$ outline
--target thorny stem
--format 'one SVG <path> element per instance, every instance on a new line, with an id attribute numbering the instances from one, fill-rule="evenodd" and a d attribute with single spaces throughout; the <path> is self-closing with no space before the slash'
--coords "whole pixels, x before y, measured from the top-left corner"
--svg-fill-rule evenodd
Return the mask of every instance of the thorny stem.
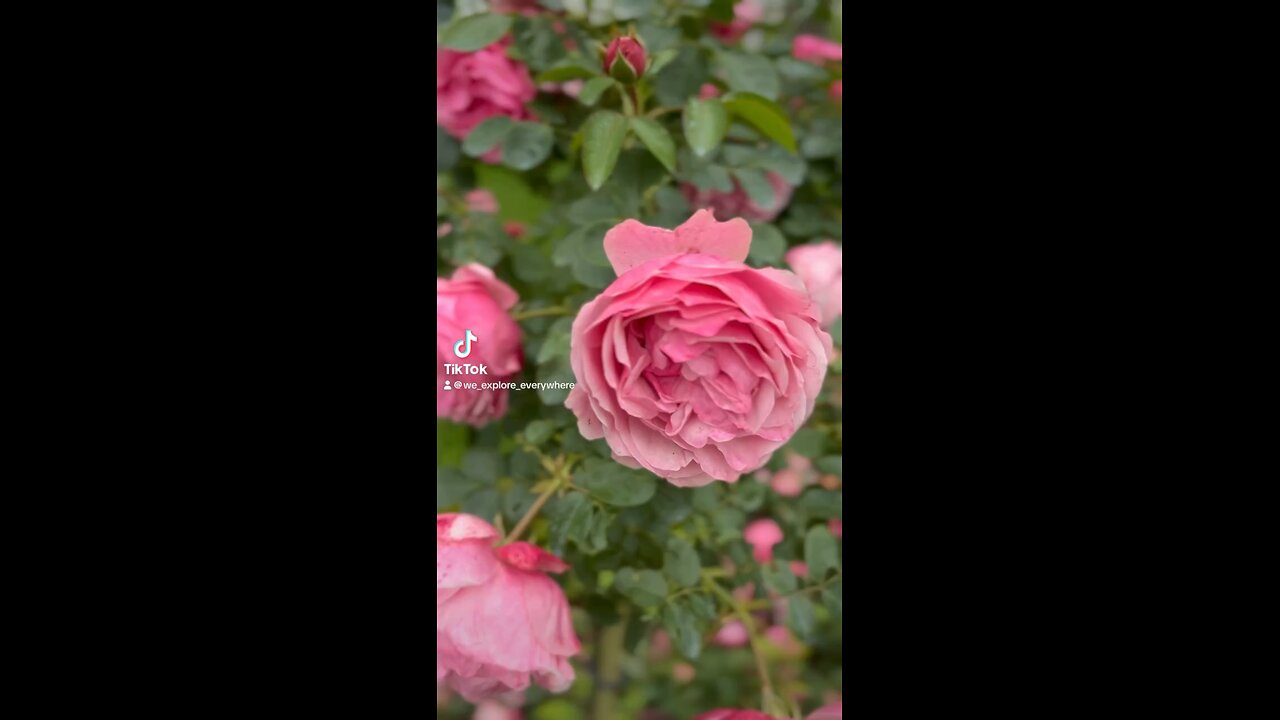
<path id="1" fill-rule="evenodd" d="M 733 608 L 734 612 L 747 630 L 749 639 L 762 687 L 762 699 L 771 697 L 775 695 L 766 664 L 760 639 L 753 619 L 745 607 L 734 598 L 725 590 L 711 579 L 710 574 L 704 571 L 704 586 L 712 591 Z"/>

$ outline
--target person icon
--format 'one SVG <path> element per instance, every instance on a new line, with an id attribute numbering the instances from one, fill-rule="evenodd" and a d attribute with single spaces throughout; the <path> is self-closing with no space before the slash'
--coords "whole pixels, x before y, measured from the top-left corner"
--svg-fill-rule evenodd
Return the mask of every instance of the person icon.
<path id="1" fill-rule="evenodd" d="M 451 385 L 449 380 L 445 380 L 443 390 L 448 391 L 452 389 Z"/>

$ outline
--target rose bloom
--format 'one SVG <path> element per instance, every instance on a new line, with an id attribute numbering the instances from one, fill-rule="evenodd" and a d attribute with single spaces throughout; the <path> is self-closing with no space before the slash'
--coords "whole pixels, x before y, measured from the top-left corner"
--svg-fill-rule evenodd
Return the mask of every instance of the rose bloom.
<path id="1" fill-rule="evenodd" d="M 568 658 L 580 652 L 580 643 L 573 630 L 569 606 L 562 590 L 545 572 L 561 573 L 569 567 L 562 560 L 526 542 L 516 542 L 494 549 L 499 533 L 488 523 L 473 515 L 452 513 L 437 515 L 437 683 L 445 683 L 473 703 L 513 690 L 525 690 L 532 681 L 553 692 L 567 691 L 575 676 Z"/>
<path id="2" fill-rule="evenodd" d="M 441 48 L 437 48 L 437 123 L 456 138 L 463 139 L 475 127 L 488 118 L 501 115 L 520 120 L 533 117 L 524 104 L 534 99 L 536 90 L 526 66 L 507 57 L 506 48 L 512 41 L 509 35 L 475 52 L 467 53 Z"/>
<path id="3" fill-rule="evenodd" d="M 714 636 L 713 641 L 716 645 L 727 647 L 740 647 L 746 645 L 749 640 L 749 634 L 745 626 L 739 620 L 728 620 L 721 627 Z"/>
<path id="4" fill-rule="evenodd" d="M 821 243 L 799 246 L 787 251 L 785 261 L 802 280 L 818 307 L 821 323 L 824 328 L 828 327 L 842 314 L 842 247 L 831 241 Z"/>
<path id="5" fill-rule="evenodd" d="M 779 720 L 760 711 L 752 710 L 734 709 L 722 708 L 699 715 L 693 720 Z"/>
<path id="6" fill-rule="evenodd" d="M 699 98 L 704 100 L 713 98 L 720 95 L 720 89 L 715 85 L 711 83 L 704 83 L 699 90 Z"/>
<path id="7" fill-rule="evenodd" d="M 766 563 L 772 560 L 773 547 L 784 539 L 783 531 L 773 519 L 763 518 L 749 523 L 744 530 L 744 540 L 753 547 L 753 556 L 759 563 Z"/>
<path id="8" fill-rule="evenodd" d="M 499 207 L 496 198 L 491 191 L 482 188 L 470 191 L 466 193 L 465 198 L 469 211 L 475 213 L 482 213 L 497 214 Z"/>
<path id="9" fill-rule="evenodd" d="M 822 707 L 807 717 L 806 720 L 842 720 L 842 701 Z"/>
<path id="10" fill-rule="evenodd" d="M 642 44 L 635 38 L 623 36 L 614 38 L 606 48 L 602 64 L 605 73 L 612 74 L 614 65 L 620 56 L 630 67 L 636 78 L 641 77 L 647 68 L 646 52 Z"/>
<path id="11" fill-rule="evenodd" d="M 461 389 L 453 386 L 460 381 L 480 383 L 506 381 L 522 370 L 521 331 L 508 312 L 518 301 L 518 295 L 512 288 L 497 278 L 490 269 L 475 263 L 460 267 L 449 279 L 437 278 L 437 377 L 436 384 L 438 417 L 479 427 L 504 415 L 508 405 L 508 390 Z M 462 375 L 446 374 L 446 364 L 485 364 L 487 375 Z M 471 352 L 466 358 L 457 358 L 454 353 L 454 343 L 465 338 L 468 329 L 478 338 L 471 342 Z M 443 389 L 447 381 L 452 389 Z"/>
<path id="12" fill-rule="evenodd" d="M 842 45 L 824 39 L 818 36 L 806 34 L 795 36 L 793 43 L 793 55 L 796 59 L 822 65 L 823 61 L 834 61 L 838 62 L 842 60 Z"/>
<path id="13" fill-rule="evenodd" d="M 754 0 L 743 0 L 734 5 L 734 20 L 728 23 L 714 21 L 710 23 L 709 28 L 714 35 L 725 42 L 737 42 L 753 25 L 761 20 L 763 16 L 763 6 Z"/>
<path id="14" fill-rule="evenodd" d="M 691 183 L 684 183 L 681 188 L 691 207 L 696 208 L 712 209 L 716 215 L 723 217 L 740 217 L 749 221 L 771 221 L 786 207 L 793 193 L 793 188 L 777 173 L 770 171 L 765 175 L 774 193 L 773 202 L 765 208 L 756 204 L 738 182 L 736 178 L 732 178 L 734 188 L 730 193 L 712 189 L 700 189 Z"/>
<path id="15" fill-rule="evenodd" d="M 581 434 L 588 439 L 606 438 L 616 461 L 632 467 L 642 467 L 678 486 L 701 486 L 716 480 L 731 482 L 763 466 L 774 451 L 786 442 L 812 413 L 832 351 L 831 337 L 818 326 L 815 308 L 795 275 L 772 268 L 756 269 L 745 266 L 752 230 L 741 218 L 718 223 L 711 212 L 701 210 L 674 231 L 645 226 L 631 219 L 611 229 L 604 238 L 604 249 L 619 278 L 581 309 L 572 326 L 570 360 L 577 381 L 565 404 L 577 417 Z"/>
<path id="16" fill-rule="evenodd" d="M 771 485 L 775 493 L 785 497 L 796 497 L 802 494 L 805 485 L 803 477 L 798 471 L 789 468 L 785 468 L 775 473 L 771 481 Z"/>

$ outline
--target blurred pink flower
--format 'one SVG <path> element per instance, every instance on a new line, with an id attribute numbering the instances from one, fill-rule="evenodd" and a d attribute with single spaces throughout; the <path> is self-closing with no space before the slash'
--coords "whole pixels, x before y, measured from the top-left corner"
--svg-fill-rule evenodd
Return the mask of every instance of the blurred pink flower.
<path id="1" fill-rule="evenodd" d="M 437 514 L 437 683 L 443 682 L 473 703 L 513 690 L 524 690 L 533 681 L 553 692 L 567 691 L 575 676 L 568 659 L 582 649 L 570 621 L 570 609 L 562 589 L 544 573 L 564 572 L 569 567 L 560 559 L 527 542 L 516 542 L 496 548 L 492 547 L 499 537 L 495 528 L 476 516 L 458 513 Z"/>
<path id="2" fill-rule="evenodd" d="M 717 217 L 731 218 L 740 217 L 749 221 L 771 221 L 788 205 L 794 189 L 777 173 L 768 171 L 766 178 L 773 191 L 774 196 L 772 202 L 766 207 L 757 205 L 741 185 L 736 178 L 732 178 L 733 190 L 729 192 L 724 192 L 710 188 L 702 189 L 691 183 L 682 184 L 681 189 L 692 208 L 713 210 Z"/>
<path id="3" fill-rule="evenodd" d="M 804 652 L 804 647 L 784 625 L 772 625 L 764 631 L 765 638 L 785 655 L 792 658 L 801 656 Z"/>
<path id="4" fill-rule="evenodd" d="M 677 662 L 672 669 L 672 674 L 673 678 L 677 683 L 686 684 L 692 681 L 696 676 L 696 671 L 694 667 L 686 662 Z"/>
<path id="5" fill-rule="evenodd" d="M 699 98 L 704 100 L 713 98 L 720 95 L 720 91 L 718 87 L 711 83 L 704 83 L 701 87 L 699 93 Z"/>
<path id="6" fill-rule="evenodd" d="M 437 230 L 437 237 L 442 238 L 447 236 L 451 234 L 453 230 L 453 225 L 447 222 L 440 225 Z"/>
<path id="7" fill-rule="evenodd" d="M 466 53 L 441 48 L 437 50 L 437 123 L 453 136 L 462 139 L 475 127 L 488 118 L 504 115 L 520 121 L 532 117 L 525 104 L 536 97 L 536 90 L 526 66 L 506 56 L 506 48 L 513 40 L 508 36 L 476 52 Z"/>
<path id="8" fill-rule="evenodd" d="M 508 313 L 519 299 L 515 291 L 495 276 L 492 270 L 476 263 L 470 263 L 458 269 L 451 278 L 437 278 L 436 369 L 437 417 L 479 427 L 504 415 L 508 404 L 508 390 L 464 389 L 452 386 L 463 376 L 447 374 L 445 365 L 459 362 L 454 353 L 455 344 L 470 331 L 474 337 L 467 363 L 487 365 L 487 381 L 504 381 L 520 372 L 523 364 L 520 329 Z"/>
<path id="9" fill-rule="evenodd" d="M 525 229 L 524 224 L 512 221 L 504 224 L 504 230 L 511 238 L 519 238 L 523 236 Z"/>
<path id="10" fill-rule="evenodd" d="M 772 559 L 774 546 L 782 541 L 784 537 L 782 530 L 774 520 L 767 518 L 763 518 L 754 521 L 747 525 L 744 531 L 744 538 L 748 544 L 753 545 L 753 555 L 758 562 L 767 563 Z"/>
<path id="11" fill-rule="evenodd" d="M 763 16 L 763 6 L 755 0 L 743 0 L 734 5 L 734 20 L 728 23 L 713 21 L 708 25 L 712 34 L 727 43 L 735 42 L 741 38 L 753 25 L 761 20 Z"/>
<path id="12" fill-rule="evenodd" d="M 842 102 L 842 80 L 838 80 L 834 82 L 830 88 L 830 96 L 837 102 Z"/>
<path id="13" fill-rule="evenodd" d="M 834 536 L 838 538 L 842 538 L 842 521 L 838 519 L 831 519 L 828 524 L 829 529 Z"/>
<path id="14" fill-rule="evenodd" d="M 541 9 L 540 3 L 536 0 L 490 0 L 490 7 L 493 12 L 498 13 L 519 13 L 527 15 L 536 15 Z"/>
<path id="15" fill-rule="evenodd" d="M 798 561 L 790 561 L 789 566 L 793 573 L 796 577 L 804 578 L 808 576 L 808 566 L 804 562 Z"/>
<path id="16" fill-rule="evenodd" d="M 496 214 L 499 208 L 497 200 L 491 191 L 482 188 L 470 191 L 466 193 L 465 198 L 469 211 L 475 213 L 485 213 Z"/>
<path id="17" fill-rule="evenodd" d="M 817 306 L 821 324 L 825 328 L 830 326 L 842 313 L 842 248 L 832 240 L 820 243 L 798 246 L 789 250 L 785 257 L 787 263 L 800 278 Z"/>
<path id="18" fill-rule="evenodd" d="M 804 482 L 800 473 L 795 470 L 789 468 L 785 468 L 776 472 L 772 478 L 771 485 L 775 493 L 785 497 L 796 497 L 800 495 L 804 488 Z"/>
<path id="19" fill-rule="evenodd" d="M 747 629 L 740 621 L 734 620 L 728 620 L 723 624 L 714 637 L 713 642 L 718 645 L 726 647 L 738 647 L 746 645 L 749 640 L 749 635 Z"/>
<path id="20" fill-rule="evenodd" d="M 806 720 L 842 720 L 842 702 L 838 702 L 833 704 L 825 706 L 817 710 L 806 718 Z"/>
<path id="21" fill-rule="evenodd" d="M 796 59 L 820 64 L 824 61 L 842 61 L 842 46 L 814 35 L 803 34 L 795 37 L 793 41 L 793 55 Z"/>
<path id="22" fill-rule="evenodd" d="M 517 709 L 511 708 L 499 702 L 492 700 L 486 700 L 476 705 L 472 720 L 521 720 L 522 716 L 521 712 Z"/>

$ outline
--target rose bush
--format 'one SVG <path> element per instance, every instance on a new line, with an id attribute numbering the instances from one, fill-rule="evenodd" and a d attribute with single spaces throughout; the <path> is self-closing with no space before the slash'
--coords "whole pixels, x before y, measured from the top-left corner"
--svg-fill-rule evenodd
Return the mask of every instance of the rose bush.
<path id="1" fill-rule="evenodd" d="M 839 0 L 652 1 L 648 0 L 448 0 L 437 3 L 437 372 L 437 715 L 452 720 L 670 720 L 840 717 L 842 690 L 842 56 Z"/>

